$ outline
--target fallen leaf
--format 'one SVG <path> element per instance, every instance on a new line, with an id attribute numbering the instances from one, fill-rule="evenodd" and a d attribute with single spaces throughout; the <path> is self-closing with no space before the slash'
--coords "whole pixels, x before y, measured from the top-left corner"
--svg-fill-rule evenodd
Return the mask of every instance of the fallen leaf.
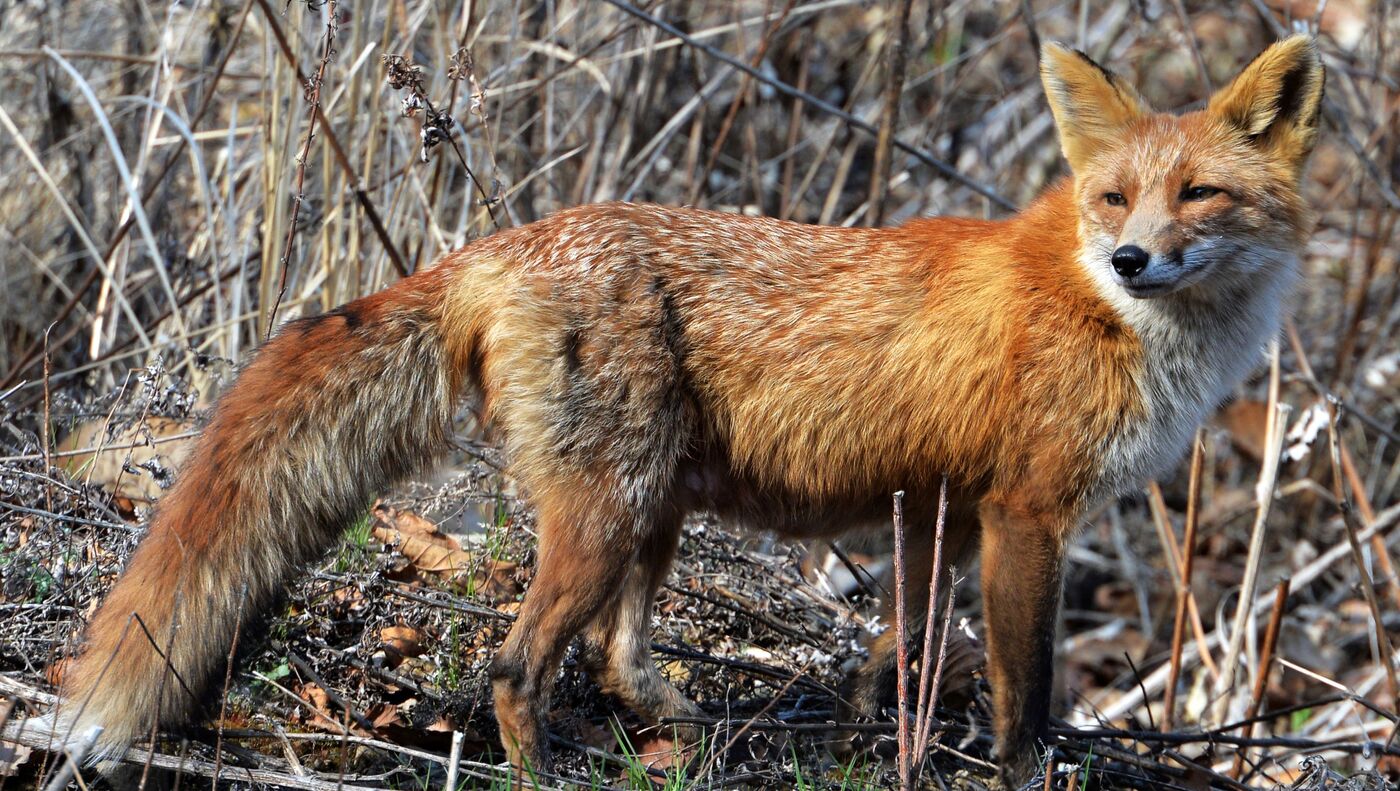
<path id="1" fill-rule="evenodd" d="M 690 679 L 690 671 L 688 666 L 682 661 L 673 659 L 660 663 L 659 668 L 664 678 L 675 685 L 681 685 Z"/>
<path id="2" fill-rule="evenodd" d="M 308 727 L 336 733 L 343 733 L 344 729 L 340 722 L 330 719 L 331 705 L 330 697 L 322 687 L 312 682 L 308 682 L 301 685 L 295 690 L 300 698 L 307 703 L 315 710 L 315 714 L 310 714 L 311 719 L 306 721 L 307 712 L 303 710 L 301 714 Z"/>
<path id="3" fill-rule="evenodd" d="M 164 470 L 177 469 L 187 455 L 193 443 L 193 437 L 171 438 L 188 433 L 191 427 L 185 422 L 162 417 L 149 417 L 108 437 L 108 420 L 91 421 L 80 425 L 59 443 L 56 450 L 70 453 L 80 451 L 63 459 L 63 466 L 74 478 L 98 485 L 131 502 L 153 502 L 163 491 L 155 476 L 141 472 L 133 475 L 128 469 L 135 469 L 154 461 Z M 153 445 L 150 440 L 165 440 Z"/>
<path id="4" fill-rule="evenodd" d="M 117 513 L 125 520 L 134 522 L 137 518 L 136 505 L 131 499 L 121 494 L 116 494 L 113 498 L 112 504 Z"/>
<path id="5" fill-rule="evenodd" d="M 400 726 L 405 724 L 396 705 L 384 703 L 379 703 L 370 708 L 366 713 L 365 718 L 377 729 L 389 726 Z"/>
<path id="6" fill-rule="evenodd" d="M 964 618 L 958 626 L 950 631 L 938 692 L 940 705 L 954 710 L 966 708 L 974 699 L 977 689 L 977 675 L 983 670 L 986 660 L 984 644 L 973 634 Z"/>
<path id="7" fill-rule="evenodd" d="M 474 587 L 476 595 L 492 602 L 512 599 L 520 594 L 523 589 L 518 576 L 519 566 L 511 561 L 492 559 L 487 561 L 474 575 Z"/>
<path id="8" fill-rule="evenodd" d="M 346 585 L 335 588 L 331 594 L 332 599 L 342 606 L 349 610 L 357 609 L 365 604 L 363 594 L 357 586 L 351 585 Z"/>
<path id="9" fill-rule="evenodd" d="M 386 654 L 386 663 L 390 668 L 397 667 L 405 658 L 421 656 L 424 652 L 422 645 L 423 635 L 418 629 L 407 625 L 396 625 L 383 628 L 380 633 L 380 638 Z"/>
<path id="10" fill-rule="evenodd" d="M 1241 399 L 1233 402 L 1219 412 L 1216 422 L 1229 431 L 1232 442 L 1236 448 L 1256 462 L 1261 460 L 1264 452 L 1268 414 L 1268 404 L 1262 401 L 1247 399 Z"/>
<path id="11" fill-rule="evenodd" d="M 439 533 L 406 532 L 395 527 L 386 526 L 382 521 L 373 527 L 373 536 L 382 542 L 395 546 L 418 572 L 449 576 L 461 573 L 470 573 L 476 565 L 476 559 L 472 554 L 461 549 L 456 541 Z"/>

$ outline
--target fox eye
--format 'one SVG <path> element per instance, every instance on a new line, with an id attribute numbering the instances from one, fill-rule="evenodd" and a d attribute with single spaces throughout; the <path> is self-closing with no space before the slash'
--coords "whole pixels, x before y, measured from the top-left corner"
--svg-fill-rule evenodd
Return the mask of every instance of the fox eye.
<path id="1" fill-rule="evenodd" d="M 1210 186 L 1191 186 L 1183 189 L 1180 194 L 1179 198 L 1183 201 L 1199 201 L 1207 199 L 1222 192 L 1221 189 Z"/>
<path id="2" fill-rule="evenodd" d="M 1103 198 L 1108 205 L 1117 207 L 1126 206 L 1127 200 L 1123 194 L 1116 192 L 1108 192 L 1103 195 Z"/>

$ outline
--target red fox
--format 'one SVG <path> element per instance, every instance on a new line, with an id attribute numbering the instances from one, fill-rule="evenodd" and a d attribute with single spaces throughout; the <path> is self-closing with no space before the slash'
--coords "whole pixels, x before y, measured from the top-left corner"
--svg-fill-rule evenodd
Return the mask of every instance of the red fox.
<path id="1" fill-rule="evenodd" d="M 1318 132 L 1324 73 L 1314 42 L 1300 35 L 1272 45 L 1200 110 L 1176 116 L 1153 112 L 1131 86 L 1081 53 L 1049 43 L 1041 52 L 1041 75 L 1071 174 L 1009 220 L 925 219 L 887 230 L 821 227 L 699 210 L 619 203 L 583 206 L 478 241 L 385 290 L 322 315 L 291 322 L 260 350 L 225 395 L 121 578 L 87 627 L 85 646 L 68 674 L 57 727 L 76 739 L 100 725 L 99 754 L 110 755 L 160 725 L 175 726 L 193 716 L 222 673 L 238 621 L 262 612 L 292 572 L 324 552 L 378 491 L 426 466 L 445 445 L 459 397 L 474 395 L 539 516 L 538 567 L 512 630 L 489 668 L 503 747 L 514 766 L 548 766 L 544 716 L 562 656 L 572 639 L 601 688 L 647 719 L 699 713 L 650 661 L 648 632 L 654 596 L 667 575 L 686 515 L 699 510 L 794 537 L 818 537 L 887 524 L 892 492 L 905 490 L 910 590 L 927 589 L 938 486 L 946 474 L 951 494 L 944 557 L 954 564 L 979 546 L 1000 780 L 1015 784 L 1035 774 L 1047 734 L 1054 632 L 1066 545 L 1087 508 L 1167 470 L 1183 452 L 1196 425 L 1240 383 L 1278 328 L 1310 224 L 1299 181 Z M 846 704 L 869 713 L 897 661 L 892 629 L 874 639 Z"/>

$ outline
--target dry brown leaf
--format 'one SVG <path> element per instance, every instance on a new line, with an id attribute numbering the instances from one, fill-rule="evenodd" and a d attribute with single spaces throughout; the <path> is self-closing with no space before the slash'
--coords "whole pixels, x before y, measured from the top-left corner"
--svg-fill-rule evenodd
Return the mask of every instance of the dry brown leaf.
<path id="1" fill-rule="evenodd" d="M 493 559 L 488 561 L 475 573 L 475 591 L 477 595 L 493 602 L 512 599 L 520 594 L 523 589 L 518 576 L 519 568 L 517 564 L 509 561 Z"/>
<path id="2" fill-rule="evenodd" d="M 435 524 L 414 512 L 397 510 L 385 505 L 381 504 L 376 507 L 376 516 L 401 532 L 406 534 L 424 537 L 441 546 L 454 549 L 460 549 L 460 544 L 454 539 L 441 533 Z"/>
<path id="3" fill-rule="evenodd" d="M 374 506 L 373 513 L 375 521 L 371 531 L 377 540 L 395 546 L 416 572 L 448 577 L 471 572 L 477 564 L 473 554 L 462 549 L 455 539 L 441 533 L 433 523 L 414 513 L 395 509 L 380 503 Z"/>
<path id="4" fill-rule="evenodd" d="M 469 571 L 476 562 L 472 554 L 463 550 L 443 545 L 442 540 L 451 541 L 448 537 L 440 536 L 435 537 L 403 532 L 396 529 L 377 525 L 372 529 L 376 539 L 395 546 L 417 571 L 441 575 L 451 575 Z"/>
<path id="5" fill-rule="evenodd" d="M 386 659 L 390 668 L 397 667 L 405 658 L 421 656 L 424 651 L 422 646 L 423 636 L 419 630 L 411 626 L 403 625 L 388 626 L 381 630 L 380 636 L 386 655 Z"/>
<path id="6" fill-rule="evenodd" d="M 308 712 L 302 711 L 303 719 L 308 727 L 336 733 L 343 733 L 344 729 L 342 725 L 331 718 L 331 703 L 329 695 L 321 686 L 312 682 L 308 682 L 301 685 L 295 690 L 300 698 L 307 703 L 315 710 L 315 714 L 309 714 L 311 721 L 305 721 Z"/>
<path id="7" fill-rule="evenodd" d="M 950 632 L 938 691 L 940 705 L 955 709 L 965 708 L 974 698 L 977 690 L 977 676 L 985 666 L 985 649 L 982 642 L 962 628 L 955 628 Z"/>
<path id="8" fill-rule="evenodd" d="M 438 546 L 450 549 L 461 549 L 460 545 L 455 539 L 442 533 L 434 523 L 411 511 L 401 511 L 381 502 L 377 502 L 372 509 L 377 525 L 409 535 L 423 538 Z"/>
<path id="9" fill-rule="evenodd" d="M 679 660 L 670 660 L 660 663 L 659 668 L 664 678 L 676 685 L 684 684 L 690 677 L 690 670 L 686 663 Z"/>
<path id="10" fill-rule="evenodd" d="M 351 610 L 357 609 L 364 605 L 364 598 L 363 594 L 358 587 L 351 585 L 338 587 L 332 591 L 331 596 L 338 604 Z"/>
<path id="11" fill-rule="evenodd" d="M 136 508 L 136 504 L 129 498 L 120 494 L 113 496 L 112 505 L 121 518 L 127 521 L 136 521 L 137 517 Z"/>
<path id="12" fill-rule="evenodd" d="M 366 719 L 377 729 L 393 726 L 404 726 L 405 722 L 400 714 L 399 707 L 391 704 L 379 703 L 371 707 L 366 714 Z"/>
<path id="13" fill-rule="evenodd" d="M 456 724 L 450 717 L 440 717 L 423 729 L 423 730 L 436 733 L 450 733 L 456 730 Z"/>
<path id="14" fill-rule="evenodd" d="M 1229 431 L 1232 442 L 1236 448 L 1256 462 L 1262 460 L 1265 444 L 1265 438 L 1268 415 L 1268 403 L 1259 400 L 1241 399 L 1230 404 L 1218 413 L 1217 422 Z"/>

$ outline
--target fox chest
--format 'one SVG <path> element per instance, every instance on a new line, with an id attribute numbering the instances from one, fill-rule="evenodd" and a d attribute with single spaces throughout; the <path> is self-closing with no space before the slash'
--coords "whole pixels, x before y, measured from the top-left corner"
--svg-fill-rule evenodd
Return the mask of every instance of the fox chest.
<path id="1" fill-rule="evenodd" d="M 1242 326 L 1201 326 L 1162 332 L 1140 331 L 1144 344 L 1143 364 L 1133 377 L 1141 409 L 1138 417 L 1123 422 L 1105 442 L 1090 500 L 1097 502 L 1127 493 L 1151 479 L 1167 475 L 1184 456 L 1197 429 L 1261 361 L 1263 349 L 1277 324 L 1266 316 L 1254 316 Z"/>

